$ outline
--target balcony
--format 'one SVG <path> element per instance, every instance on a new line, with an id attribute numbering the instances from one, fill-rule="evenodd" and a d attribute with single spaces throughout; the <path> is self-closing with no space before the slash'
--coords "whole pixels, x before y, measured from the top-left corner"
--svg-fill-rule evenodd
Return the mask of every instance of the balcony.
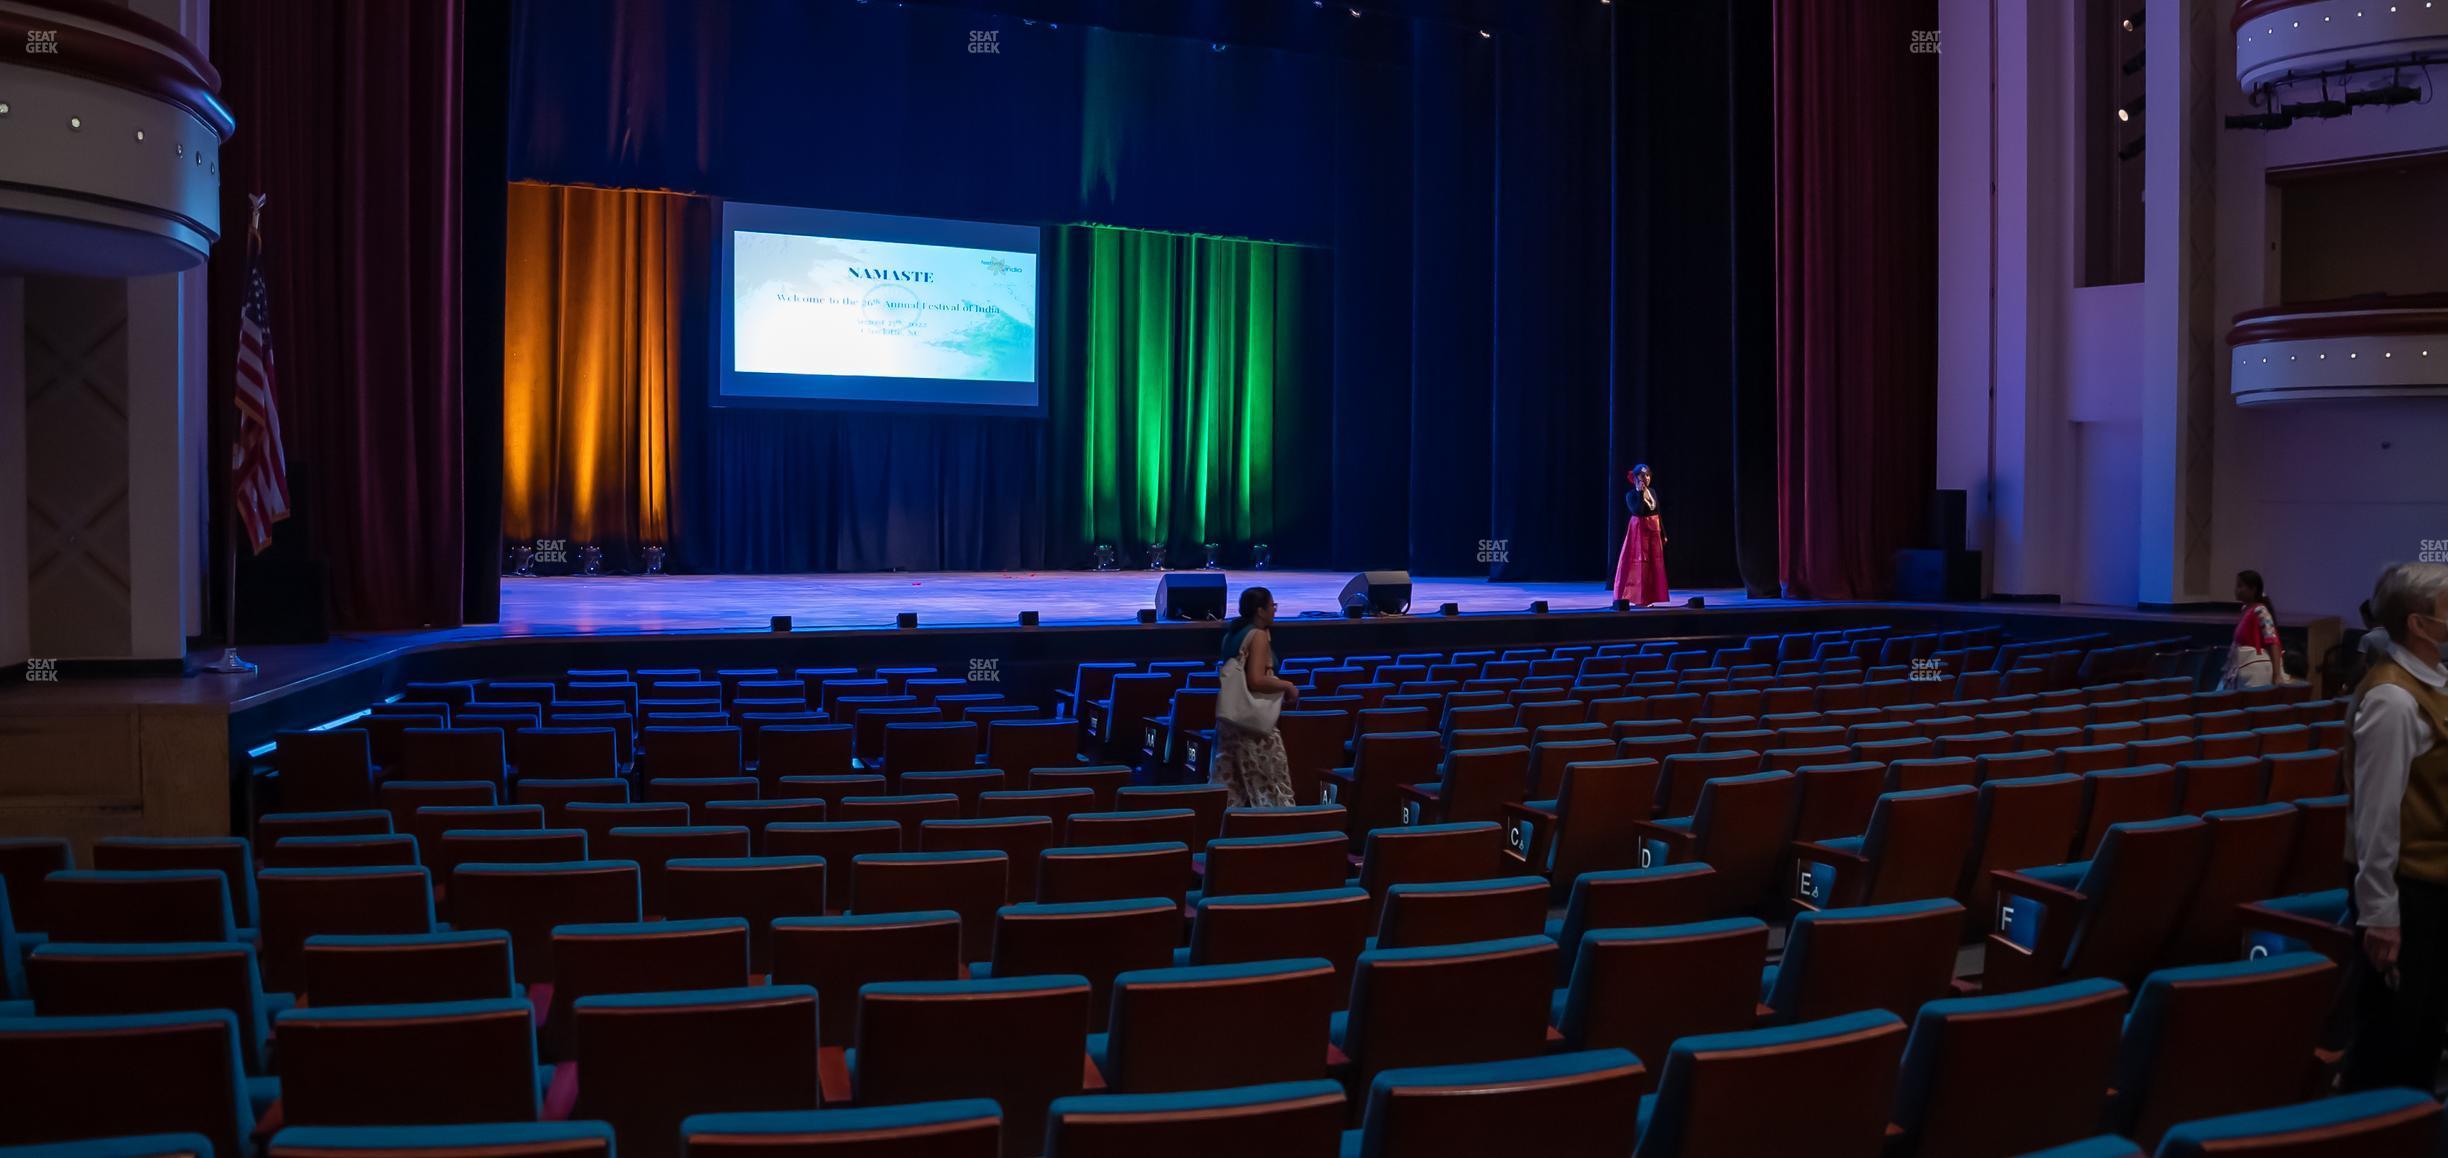
<path id="1" fill-rule="evenodd" d="M 2231 391 L 2239 406 L 2335 399 L 2448 397 L 2448 293 L 2415 295 L 2376 295 L 2269 307 L 2239 314 L 2227 336 L 2231 349 Z"/>
<path id="2" fill-rule="evenodd" d="M 2240 0 L 2230 25 L 2235 37 L 2238 83 L 2248 92 L 2285 80 L 2402 63 L 2410 65 L 2448 60 L 2448 7 L 2435 0 Z"/>
<path id="3" fill-rule="evenodd" d="M 0 271 L 61 273 L 113 277 L 171 272 L 200 264 L 219 235 L 219 158 L 235 123 L 218 96 L 219 76 L 202 54 L 176 31 L 102 0 L 0 0 Z"/>

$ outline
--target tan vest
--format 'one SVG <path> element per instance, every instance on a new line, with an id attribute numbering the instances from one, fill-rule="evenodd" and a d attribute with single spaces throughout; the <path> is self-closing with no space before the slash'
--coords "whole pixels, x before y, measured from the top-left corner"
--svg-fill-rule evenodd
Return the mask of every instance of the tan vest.
<path id="1" fill-rule="evenodd" d="M 2407 690 L 2433 730 L 2433 747 L 2412 762 L 2400 807 L 2399 875 L 2448 885 L 2448 690 L 2430 688 L 2389 657 L 2378 657 L 2356 690 L 2355 701 L 2359 712 L 2364 694 L 2383 683 Z M 2353 760 L 2350 724 L 2344 759 L 2351 793 Z"/>

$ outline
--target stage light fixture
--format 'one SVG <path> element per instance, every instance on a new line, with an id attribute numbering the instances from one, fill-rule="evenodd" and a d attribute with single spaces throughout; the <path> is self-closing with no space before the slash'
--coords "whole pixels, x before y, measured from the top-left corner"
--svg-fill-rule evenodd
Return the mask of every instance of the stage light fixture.
<path id="1" fill-rule="evenodd" d="M 1266 543 L 1253 543 L 1251 548 L 1254 570 L 1268 570 L 1271 566 L 1271 547 Z"/>
<path id="2" fill-rule="evenodd" d="M 601 576 L 603 572 L 603 554 L 600 546 L 592 544 L 581 545 L 579 552 L 579 574 L 586 576 Z"/>
<path id="3" fill-rule="evenodd" d="M 1703 609 L 1705 605 L 1704 597 L 1695 595 L 1688 598 L 1685 605 L 1687 609 Z"/>
<path id="4" fill-rule="evenodd" d="M 792 630 L 793 621 L 790 615 L 776 615 L 769 618 L 769 626 L 770 630 L 777 633 L 786 633 Z"/>
<path id="5" fill-rule="evenodd" d="M 1533 600 L 1528 607 L 1531 614 L 1543 615 L 1549 612 L 1549 603 L 1544 600 Z"/>
<path id="6" fill-rule="evenodd" d="M 2134 140 L 2118 150 L 2116 156 L 2119 161 L 2129 161 L 2140 155 L 2145 150 L 2145 137 L 2137 136 Z"/>
<path id="7" fill-rule="evenodd" d="M 2128 123 L 2145 109 L 2146 97 L 2138 95 L 2130 102 L 2118 108 L 2115 113 L 2116 119 L 2121 123 Z"/>
<path id="8" fill-rule="evenodd" d="M 2293 118 L 2284 112 L 2266 112 L 2262 113 L 2231 115 L 2225 117 L 2225 128 L 2232 130 L 2258 130 L 2270 131 L 2288 128 Z"/>
<path id="9" fill-rule="evenodd" d="M 1157 611 L 1153 608 L 1140 608 L 1136 614 L 1136 621 L 1142 625 L 1154 625 L 1157 621 Z"/>
<path id="10" fill-rule="evenodd" d="M 1152 543 L 1148 546 L 1146 555 L 1147 561 L 1146 569 L 1152 571 L 1161 571 L 1167 568 L 1167 547 L 1161 543 Z"/>
<path id="11" fill-rule="evenodd" d="M 1625 612 L 1631 609 L 1630 601 L 1626 599 L 1615 599 L 1612 604 L 1612 610 L 1619 612 Z"/>
<path id="12" fill-rule="evenodd" d="M 2279 111 L 2292 118 L 2333 118 L 2348 115 L 2351 109 L 2347 102 L 2342 100 L 2327 99 L 2324 92 L 2324 99 L 2320 100 L 2282 105 Z"/>
<path id="13" fill-rule="evenodd" d="M 1118 559 L 1116 549 L 1109 543 L 1100 543 L 1095 546 L 1093 553 L 1095 571 L 1118 571 Z"/>
<path id="14" fill-rule="evenodd" d="M 1018 624 L 1022 627 L 1035 627 L 1039 625 L 1040 619 L 1039 611 L 1034 610 L 1024 610 L 1018 613 Z"/>
<path id="15" fill-rule="evenodd" d="M 1201 569 L 1214 570 L 1224 570 L 1220 555 L 1221 549 L 1220 544 L 1213 542 L 1203 543 L 1204 562 Z"/>
<path id="16" fill-rule="evenodd" d="M 661 576 L 666 574 L 666 550 L 660 546 L 649 546 L 644 550 L 645 574 L 649 576 Z"/>
<path id="17" fill-rule="evenodd" d="M 918 625 L 918 615 L 913 612 L 900 612 L 896 617 L 896 629 L 915 629 Z"/>
<path id="18" fill-rule="evenodd" d="M 506 576 L 527 578 L 535 577 L 533 547 L 526 544 L 518 544 L 509 548 L 509 565 L 506 571 Z"/>
<path id="19" fill-rule="evenodd" d="M 2374 106 L 2391 106 L 2418 102 L 2422 96 L 2421 90 L 2411 86 L 2395 83 L 2352 92 L 2346 95 L 2346 103 L 2353 107 Z"/>
<path id="20" fill-rule="evenodd" d="M 1459 605 L 1455 602 L 1445 602 L 1440 604 L 1438 612 L 1440 616 L 1449 617 L 1459 616 Z"/>

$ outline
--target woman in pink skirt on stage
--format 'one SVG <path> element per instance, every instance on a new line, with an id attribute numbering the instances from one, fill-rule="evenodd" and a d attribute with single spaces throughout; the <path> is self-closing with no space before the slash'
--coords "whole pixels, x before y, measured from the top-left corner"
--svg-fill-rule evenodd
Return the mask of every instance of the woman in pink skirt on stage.
<path id="1" fill-rule="evenodd" d="M 1629 488 L 1624 499 L 1631 514 L 1615 575 L 1614 597 L 1638 607 L 1667 601 L 1669 597 L 1663 550 L 1665 543 L 1650 467 L 1642 463 L 1626 473 Z"/>

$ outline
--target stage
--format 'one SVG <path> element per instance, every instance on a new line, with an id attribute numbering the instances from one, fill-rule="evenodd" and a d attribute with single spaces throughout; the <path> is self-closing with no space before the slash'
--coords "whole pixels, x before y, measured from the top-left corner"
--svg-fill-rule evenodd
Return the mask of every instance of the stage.
<path id="1" fill-rule="evenodd" d="M 795 630 L 892 627 L 899 612 L 917 613 L 921 628 L 1013 626 L 1020 611 L 1035 610 L 1045 626 L 1132 624 L 1138 609 L 1152 607 L 1158 571 L 888 572 L 845 574 L 505 578 L 502 584 L 502 620 L 494 630 L 507 636 L 643 632 L 767 631 L 772 615 L 789 615 Z M 1413 578 L 1412 612 L 1432 615 L 1443 602 L 1455 602 L 1463 613 L 1526 612 L 1533 601 L 1545 600 L 1553 612 L 1608 609 L 1612 592 L 1598 581 L 1525 583 L 1468 578 Z M 1264 585 L 1274 594 L 1280 619 L 1340 615 L 1336 598 L 1353 573 L 1304 570 L 1225 571 L 1228 608 L 1247 586 Z M 1676 590 L 1670 607 L 1698 595 L 1711 605 L 1794 606 L 1790 600 L 1746 600 L 1739 590 Z"/>

